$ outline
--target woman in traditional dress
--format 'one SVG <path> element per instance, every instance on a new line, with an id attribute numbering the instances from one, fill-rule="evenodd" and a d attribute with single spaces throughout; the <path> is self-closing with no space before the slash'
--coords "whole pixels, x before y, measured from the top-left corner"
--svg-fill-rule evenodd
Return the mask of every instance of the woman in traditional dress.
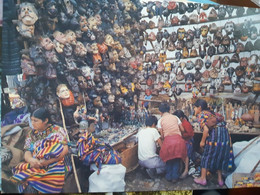
<path id="1" fill-rule="evenodd" d="M 68 152 L 67 139 L 67 135 L 63 128 L 59 126 L 51 124 L 49 112 L 43 108 L 39 108 L 32 113 L 31 119 L 33 130 L 29 132 L 25 141 L 25 147 L 24 145 L 25 152 L 24 156 L 25 162 L 20 163 L 12 170 L 14 175 L 11 177 L 11 181 L 18 184 L 18 189 L 20 193 L 25 192 L 34 192 L 36 191 L 42 193 L 57 193 L 61 192 L 64 184 L 65 176 L 65 171 L 69 171 L 65 168 L 64 161 L 64 157 Z"/>
<path id="2" fill-rule="evenodd" d="M 180 120 L 178 117 L 169 113 L 170 109 L 170 107 L 167 103 L 163 103 L 159 106 L 159 110 L 161 113 L 161 118 L 158 122 L 158 128 L 161 134 L 161 137 L 163 141 L 163 143 L 159 154 L 161 158 L 166 164 L 166 173 L 165 177 L 168 181 L 175 182 L 178 180 L 182 172 L 182 170 L 181 166 L 185 161 L 187 154 L 187 150 L 185 141 L 182 137 L 180 133 L 184 131 L 184 129 Z"/>
<path id="3" fill-rule="evenodd" d="M 200 147 L 204 148 L 204 149 L 201 161 L 201 175 L 199 178 L 195 178 L 194 182 L 203 186 L 207 184 L 206 176 L 207 174 L 207 170 L 213 171 L 217 171 L 218 179 L 218 183 L 221 188 L 224 184 L 222 176 L 222 171 L 226 171 L 234 169 L 234 159 L 232 149 L 232 145 L 229 133 L 226 127 L 226 123 L 224 120 L 223 116 L 217 113 L 212 113 L 209 109 L 206 101 L 202 99 L 198 99 L 194 105 L 194 111 L 200 125 L 200 128 L 203 133 L 202 138 L 200 143 Z M 212 126 L 213 122 L 211 122 L 215 116 L 216 121 L 214 126 Z"/>

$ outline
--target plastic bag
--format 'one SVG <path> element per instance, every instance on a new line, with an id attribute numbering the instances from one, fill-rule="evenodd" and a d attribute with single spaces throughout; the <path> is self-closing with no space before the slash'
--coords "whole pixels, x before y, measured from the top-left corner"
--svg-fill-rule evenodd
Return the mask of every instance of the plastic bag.
<path id="1" fill-rule="evenodd" d="M 125 190 L 125 183 L 124 179 L 126 171 L 126 169 L 122 164 L 102 165 L 102 167 L 99 175 L 97 175 L 97 168 L 94 164 L 90 167 L 96 171 L 90 175 L 89 180 L 89 192 L 124 192 Z"/>

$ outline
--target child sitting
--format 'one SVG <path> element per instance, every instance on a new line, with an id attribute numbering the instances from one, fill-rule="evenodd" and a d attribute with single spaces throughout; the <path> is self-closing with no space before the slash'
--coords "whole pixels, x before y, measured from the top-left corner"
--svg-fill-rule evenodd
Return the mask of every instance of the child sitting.
<path id="1" fill-rule="evenodd" d="M 165 163 L 164 163 L 156 152 L 157 148 L 157 143 L 161 148 L 162 142 L 160 138 L 160 135 L 156 128 L 155 128 L 157 124 L 158 119 L 154 116 L 150 116 L 148 117 L 147 117 L 145 122 L 146 128 L 139 130 L 138 135 L 137 133 L 138 141 L 138 155 L 139 163 L 142 167 L 146 168 L 146 171 L 151 178 L 155 178 L 157 174 L 161 174 L 165 172 Z"/>

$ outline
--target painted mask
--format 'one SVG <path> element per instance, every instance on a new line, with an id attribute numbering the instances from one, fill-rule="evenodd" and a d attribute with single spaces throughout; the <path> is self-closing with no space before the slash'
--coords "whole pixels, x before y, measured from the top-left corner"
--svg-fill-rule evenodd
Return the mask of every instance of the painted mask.
<path id="1" fill-rule="evenodd" d="M 56 54 L 55 50 L 50 50 L 52 51 L 47 51 L 45 52 L 45 56 L 46 60 L 50 63 L 55 63 L 59 62 L 59 60 Z"/>
<path id="2" fill-rule="evenodd" d="M 88 30 L 88 25 L 87 18 L 84 16 L 80 16 L 79 19 L 80 28 L 82 32 L 87 32 Z"/>
<path id="3" fill-rule="evenodd" d="M 84 77 L 89 80 L 89 79 L 93 79 L 94 77 L 94 73 L 93 69 L 87 66 L 83 66 L 82 68 L 81 66 L 81 72 Z"/>
<path id="4" fill-rule="evenodd" d="M 115 43 L 113 37 L 109 34 L 108 33 L 105 37 L 105 44 L 108 46 L 112 47 Z"/>
<path id="5" fill-rule="evenodd" d="M 82 42 L 78 41 L 77 40 L 76 46 L 74 50 L 75 55 L 81 57 L 82 57 L 86 56 L 87 52 L 87 49 L 85 47 Z"/>
<path id="6" fill-rule="evenodd" d="M 52 41 L 49 37 L 44 37 L 40 38 L 41 42 L 40 43 L 41 45 L 44 49 L 49 51 L 50 50 L 54 49 L 54 45 Z"/>
<path id="7" fill-rule="evenodd" d="M 97 29 L 98 22 L 95 17 L 92 16 L 88 18 L 88 21 L 87 19 L 89 29 L 92 30 L 96 31 Z"/>
<path id="8" fill-rule="evenodd" d="M 19 10 L 19 14 L 18 19 L 24 24 L 30 26 L 30 25 L 34 25 L 35 23 L 38 19 L 38 13 L 33 4 L 31 3 L 25 2 L 21 4 L 20 3 Z"/>
<path id="9" fill-rule="evenodd" d="M 68 43 L 74 45 L 76 45 L 77 39 L 76 41 L 76 36 L 75 32 L 74 32 L 71 30 L 67 30 L 65 33 L 66 38 Z"/>
<path id="10" fill-rule="evenodd" d="M 70 97 L 70 91 L 66 85 L 65 84 L 61 84 L 57 87 L 57 91 L 56 92 L 58 97 L 62 99 L 66 99 Z"/>
<path id="11" fill-rule="evenodd" d="M 183 40 L 185 37 L 185 29 L 183 28 L 178 28 L 177 33 L 178 38 L 179 40 Z"/>
<path id="12" fill-rule="evenodd" d="M 234 32 L 234 28 L 235 26 L 234 22 L 230 21 L 228 23 L 227 21 L 224 27 L 226 34 L 230 35 L 231 34 Z"/>
<path id="13" fill-rule="evenodd" d="M 203 25 L 201 28 L 201 35 L 204 37 L 206 37 L 208 33 L 209 27 L 207 25 Z"/>

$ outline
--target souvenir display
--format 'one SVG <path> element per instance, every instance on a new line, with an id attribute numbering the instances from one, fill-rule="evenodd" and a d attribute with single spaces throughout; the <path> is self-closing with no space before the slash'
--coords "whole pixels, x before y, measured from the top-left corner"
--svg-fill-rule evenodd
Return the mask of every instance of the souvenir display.
<path id="1" fill-rule="evenodd" d="M 246 105 L 245 99 L 251 95 L 258 96 L 260 91 L 260 41 L 259 37 L 260 27 L 259 22 L 260 10 L 251 8 L 168 1 L 114 0 L 87 1 L 77 0 L 62 0 L 28 1 L 24 0 L 16 6 L 18 17 L 13 22 L 19 35 L 18 39 L 24 43 L 21 52 L 20 64 L 23 75 L 23 81 L 17 81 L 19 95 L 26 103 L 30 112 L 41 106 L 46 107 L 51 113 L 52 117 L 58 124 L 62 124 L 59 107 L 59 101 L 64 110 L 65 120 L 69 128 L 74 125 L 79 125 L 74 121 L 73 114 L 78 106 L 84 104 L 87 110 L 88 115 L 95 118 L 95 132 L 102 137 L 106 142 L 115 143 L 133 131 L 126 132 L 122 130 L 124 126 L 129 130 L 143 126 L 147 115 L 159 114 L 158 103 L 165 101 L 171 102 L 171 108 L 183 110 L 189 118 L 194 128 L 199 128 L 192 116 L 193 112 L 191 106 L 196 98 L 205 98 L 215 111 L 224 113 L 231 131 L 240 131 L 233 126 L 247 126 L 251 128 L 260 124 L 253 121 L 242 124 L 240 120 L 248 121 L 247 117 L 241 115 L 250 112 L 245 109 L 234 117 L 224 109 L 229 107 L 228 103 L 232 103 L 234 114 L 237 109 L 234 104 Z M 214 102 L 219 98 L 221 102 Z M 252 101 L 251 96 L 247 101 Z M 78 136 L 69 136 L 74 138 Z"/>

